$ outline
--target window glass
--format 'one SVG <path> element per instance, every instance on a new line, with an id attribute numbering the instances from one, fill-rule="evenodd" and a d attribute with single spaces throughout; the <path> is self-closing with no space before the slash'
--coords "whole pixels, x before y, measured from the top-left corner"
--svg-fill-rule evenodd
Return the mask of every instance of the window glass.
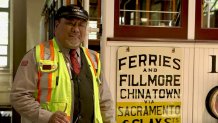
<path id="1" fill-rule="evenodd" d="M 202 28 L 218 28 L 218 1 L 216 0 L 203 0 L 202 5 L 202 13 L 203 11 L 202 18 Z"/>
<path id="2" fill-rule="evenodd" d="M 8 8 L 9 6 L 9 0 L 0 0 L 0 8 Z"/>
<path id="3" fill-rule="evenodd" d="M 0 56 L 0 68 L 3 67 L 7 67 L 7 62 L 8 64 L 7 60 L 8 60 L 7 56 Z"/>
<path id="4" fill-rule="evenodd" d="M 120 0 L 120 10 L 119 25 L 130 25 L 134 26 L 138 25 L 143 26 L 158 26 L 171 27 L 180 26 L 181 4 L 180 5 L 181 0 Z"/>
<path id="5" fill-rule="evenodd" d="M 8 13 L 6 12 L 0 12 L 0 38 L 1 36 L 0 40 L 0 44 L 8 44 Z"/>
<path id="6" fill-rule="evenodd" d="M 0 44 L 0 55 L 7 55 L 7 50 L 8 52 L 7 48 L 7 44 L 6 46 L 1 46 Z"/>

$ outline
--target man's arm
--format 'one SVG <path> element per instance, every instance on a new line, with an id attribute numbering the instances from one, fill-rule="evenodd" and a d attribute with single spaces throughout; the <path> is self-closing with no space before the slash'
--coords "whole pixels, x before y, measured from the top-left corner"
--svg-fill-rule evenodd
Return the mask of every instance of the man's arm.
<path id="1" fill-rule="evenodd" d="M 108 84 L 103 74 L 101 72 L 101 84 L 99 88 L 100 90 L 100 105 L 101 113 L 103 120 L 104 123 L 115 123 L 115 116 L 114 105 L 111 94 Z"/>
<path id="2" fill-rule="evenodd" d="M 48 123 L 50 116 L 51 118 L 52 113 L 43 109 L 41 109 L 40 104 L 36 101 L 34 96 L 35 92 L 37 89 L 37 83 L 38 79 L 37 74 L 37 68 L 35 59 L 34 54 L 35 54 L 34 49 L 33 49 L 26 54 L 22 60 L 19 67 L 18 66 L 17 72 L 12 85 L 11 96 L 11 103 L 12 105 L 19 114 L 21 114 L 21 116 L 26 118 L 32 121 L 37 121 L 41 123 Z"/>

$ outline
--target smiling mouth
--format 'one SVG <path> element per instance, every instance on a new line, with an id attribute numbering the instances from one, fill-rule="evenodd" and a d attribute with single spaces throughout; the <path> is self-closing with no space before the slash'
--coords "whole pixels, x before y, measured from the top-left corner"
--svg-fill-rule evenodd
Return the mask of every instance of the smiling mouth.
<path id="1" fill-rule="evenodd" d="M 75 40 L 79 39 L 79 36 L 74 35 L 70 35 L 69 37 L 72 41 L 72 39 Z"/>
<path id="2" fill-rule="evenodd" d="M 79 37 L 79 35 L 77 34 L 69 34 L 69 37 Z"/>

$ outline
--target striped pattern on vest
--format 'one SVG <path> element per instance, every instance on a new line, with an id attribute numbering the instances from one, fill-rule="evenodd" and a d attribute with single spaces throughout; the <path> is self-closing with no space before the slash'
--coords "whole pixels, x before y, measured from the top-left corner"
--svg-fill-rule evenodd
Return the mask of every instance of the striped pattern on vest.
<path id="1" fill-rule="evenodd" d="M 42 108 L 48 110 L 52 112 L 58 111 L 59 110 L 65 112 L 67 115 L 68 119 L 71 119 L 71 108 L 73 96 L 72 97 L 71 82 L 70 75 L 69 75 L 67 66 L 66 65 L 63 54 L 61 53 L 55 40 L 54 39 L 50 41 L 45 43 L 41 43 L 41 44 L 36 46 L 36 60 L 38 64 L 38 88 L 36 94 L 36 99 L 40 104 Z M 48 44 L 49 46 L 46 45 Z"/>
<path id="2" fill-rule="evenodd" d="M 36 99 L 40 104 L 42 108 L 48 110 L 52 112 L 54 112 L 58 110 L 61 110 L 67 113 L 68 118 L 71 119 L 70 114 L 71 116 L 71 111 L 72 99 L 74 98 L 71 91 L 71 81 L 63 54 L 60 51 L 58 46 L 54 37 L 54 39 L 50 41 L 36 46 L 36 60 L 38 64 L 38 88 L 35 95 Z M 100 69 L 101 63 L 100 65 L 99 55 L 97 52 L 89 50 L 86 48 L 82 47 L 82 49 L 85 54 L 86 59 L 90 67 L 90 72 L 91 70 L 92 75 L 94 94 L 94 110 L 95 108 L 94 117 L 94 123 L 103 123 L 100 109 L 99 98 L 99 84 L 101 83 L 99 77 L 100 73 Z"/>

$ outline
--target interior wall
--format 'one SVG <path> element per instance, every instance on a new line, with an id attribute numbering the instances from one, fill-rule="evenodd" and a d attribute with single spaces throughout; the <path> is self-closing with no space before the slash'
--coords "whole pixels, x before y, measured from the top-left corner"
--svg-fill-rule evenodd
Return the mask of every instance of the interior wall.
<path id="1" fill-rule="evenodd" d="M 28 50 L 32 48 L 37 44 L 40 42 L 40 25 L 41 15 L 44 3 L 44 0 L 27 0 L 27 24 L 26 22 L 27 28 L 27 44 L 26 49 Z"/>

